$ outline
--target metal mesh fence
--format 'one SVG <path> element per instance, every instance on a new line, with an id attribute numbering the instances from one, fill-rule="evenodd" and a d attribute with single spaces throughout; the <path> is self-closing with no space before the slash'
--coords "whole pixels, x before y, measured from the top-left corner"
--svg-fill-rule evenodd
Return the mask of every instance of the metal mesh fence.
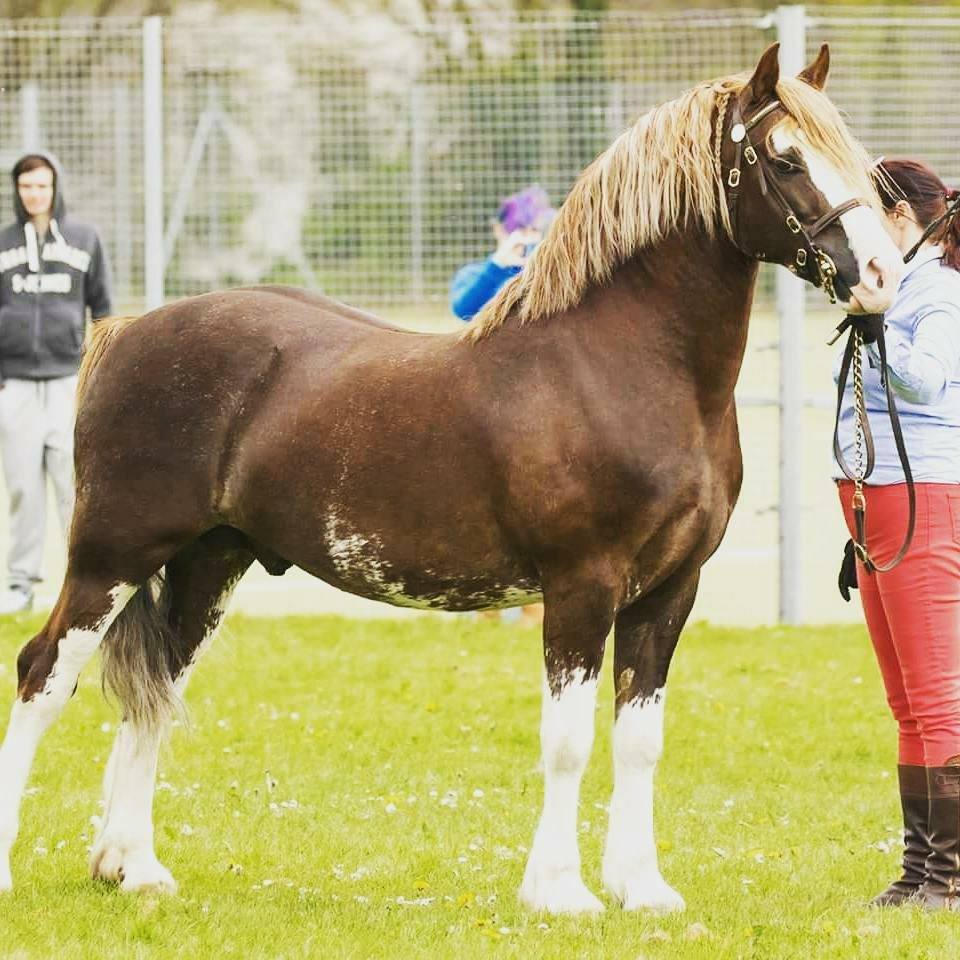
<path id="1" fill-rule="evenodd" d="M 211 17 L 198 6 L 162 23 L 162 105 L 152 117 L 145 23 L 138 19 L 0 21 L 0 167 L 8 169 L 19 154 L 42 144 L 64 162 L 68 208 L 98 226 L 113 266 L 117 309 L 138 311 L 155 272 L 144 236 L 150 196 L 163 200 L 163 239 L 159 245 L 167 299 L 248 282 L 293 282 L 372 308 L 416 306 L 419 314 L 447 317 L 447 287 L 456 268 L 491 251 L 490 220 L 502 197 L 537 182 L 559 203 L 585 165 L 643 111 L 703 79 L 749 68 L 777 33 L 775 17 L 757 10 L 620 13 L 596 17 L 444 17 L 412 26 L 379 15 L 354 17 L 331 7 L 317 17 Z M 828 90 L 871 152 L 925 157 L 953 184 L 960 185 L 960 113 L 952 103 L 954 66 L 960 47 L 960 9 L 810 7 L 804 11 L 808 60 L 823 40 L 830 41 L 834 63 Z M 746 474 L 744 492 L 722 549 L 706 572 L 699 609 L 719 619 L 771 619 L 776 616 L 778 511 L 783 500 L 776 480 L 777 411 L 743 401 L 773 398 L 777 391 L 777 325 L 773 310 L 773 269 L 761 277 L 740 391 Z M 811 316 L 800 357 L 809 392 L 822 402 L 805 413 L 805 436 L 784 438 L 803 450 L 805 606 L 815 620 L 857 615 L 832 597 L 834 554 L 842 538 L 829 477 L 829 352 L 822 345 L 828 325 Z M 144 182 L 146 129 L 159 130 L 163 145 L 163 182 Z M 730 583 L 756 585 L 755 610 L 744 612 Z M 0 175 L 0 210 L 12 211 L 10 178 Z M 823 294 L 807 290 L 811 308 L 823 306 Z"/>
<path id="2" fill-rule="evenodd" d="M 362 303 L 443 300 L 452 273 L 461 263 L 484 254 L 490 243 L 489 219 L 503 197 L 528 183 L 539 183 L 559 203 L 580 170 L 637 114 L 707 76 L 739 70 L 756 55 L 757 14 L 746 10 L 733 16 L 677 17 L 612 16 L 601 20 L 448 21 L 412 31 L 393 25 L 371 32 L 305 20 L 237 20 L 206 27 L 173 23 L 166 28 L 168 198 L 193 194 L 186 219 L 168 225 L 168 292 L 191 292 L 215 285 L 269 279 L 304 283 Z"/>
<path id="3" fill-rule="evenodd" d="M 747 68 L 775 34 L 772 18 L 753 9 L 728 12 L 622 13 L 590 18 L 448 18 L 410 27 L 383 17 L 207 17 L 197 14 L 165 21 L 163 111 L 166 296 L 174 297 L 239 283 L 284 281 L 304 284 L 361 304 L 442 302 L 456 267 L 489 251 L 489 219 L 503 197 L 529 183 L 540 183 L 558 203 L 588 161 L 640 113 L 700 80 Z M 63 160 L 72 209 L 100 227 L 112 260 L 119 303 L 139 307 L 144 292 L 143 195 L 142 21 L 115 19 L 0 21 L 0 159 L 7 167 L 22 149 L 45 144 Z M 830 90 L 870 149 L 884 153 L 908 152 L 928 158 L 948 179 L 960 180 L 957 112 L 952 108 L 951 66 L 960 47 L 960 12 L 944 9 L 813 7 L 807 8 L 807 52 L 828 39 L 837 64 Z M 1 179 L 0 200 L 9 211 L 10 184 Z"/>
<path id="4" fill-rule="evenodd" d="M 7 172 L 21 154 L 41 146 L 52 150 L 63 164 L 66 208 L 98 226 L 109 254 L 120 299 L 138 305 L 143 291 L 143 210 L 140 20 L 115 19 L 95 20 L 24 20 L 0 22 L 0 167 Z M 2 219 L 12 219 L 12 184 L 8 176 L 0 176 L 0 210 L 6 211 Z"/>

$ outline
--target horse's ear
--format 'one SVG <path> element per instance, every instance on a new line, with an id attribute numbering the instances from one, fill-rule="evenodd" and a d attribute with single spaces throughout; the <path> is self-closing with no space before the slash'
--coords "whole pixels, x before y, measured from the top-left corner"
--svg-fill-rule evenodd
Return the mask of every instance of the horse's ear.
<path id="1" fill-rule="evenodd" d="M 799 78 L 818 90 L 823 90 L 825 86 L 830 64 L 829 44 L 823 43 L 815 60 L 798 74 Z"/>
<path id="2" fill-rule="evenodd" d="M 762 55 L 752 76 L 744 88 L 743 97 L 743 104 L 746 109 L 763 104 L 775 97 L 775 89 L 779 79 L 779 43 L 775 42 L 768 47 Z"/>

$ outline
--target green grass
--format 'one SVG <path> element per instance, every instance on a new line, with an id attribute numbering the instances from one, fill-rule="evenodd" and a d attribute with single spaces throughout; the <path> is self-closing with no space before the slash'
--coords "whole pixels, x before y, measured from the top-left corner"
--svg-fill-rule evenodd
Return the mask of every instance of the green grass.
<path id="1" fill-rule="evenodd" d="M 868 909 L 865 904 L 894 874 L 899 851 L 877 849 L 899 833 L 894 781 L 894 736 L 861 628 L 732 630 L 696 625 L 687 630 L 675 661 L 667 707 L 666 751 L 658 773 L 657 830 L 664 876 L 687 897 L 687 913 L 665 918 L 625 913 L 611 903 L 600 919 L 545 918 L 521 911 L 515 898 L 542 797 L 537 758 L 540 669 L 537 631 L 458 617 L 396 622 L 316 619 L 232 620 L 195 675 L 190 692 L 191 724 L 176 730 L 162 757 L 156 812 L 158 853 L 181 884 L 176 898 L 129 897 L 86 877 L 86 850 L 116 718 L 91 670 L 62 718 L 41 746 L 12 861 L 16 891 L 0 900 L 0 957 L 530 958 L 955 957 L 960 928 L 958 918 Z M 609 676 L 605 677 L 594 755 L 584 783 L 580 827 L 585 880 L 597 892 L 611 776 Z M 39 620 L 0 628 L 0 681 L 4 715 L 13 694 L 15 652 Z"/>

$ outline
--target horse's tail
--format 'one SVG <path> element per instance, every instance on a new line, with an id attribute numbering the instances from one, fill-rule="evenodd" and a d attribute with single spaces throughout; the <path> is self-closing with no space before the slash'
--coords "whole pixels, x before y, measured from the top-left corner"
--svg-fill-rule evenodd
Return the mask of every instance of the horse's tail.
<path id="1" fill-rule="evenodd" d="M 106 352 L 121 332 L 139 317 L 132 316 L 116 316 L 101 319 L 94 322 L 78 374 L 77 398 L 77 405 L 79 408 L 90 377 Z"/>
<path id="2" fill-rule="evenodd" d="M 140 586 L 111 625 L 101 646 L 102 685 L 115 696 L 121 705 L 123 717 L 143 729 L 158 731 L 183 708 L 174 686 L 174 680 L 183 669 L 182 653 L 170 621 L 170 587 L 160 572 Z M 77 407 L 81 408 L 87 387 L 100 362 L 121 333 L 139 317 L 133 316 L 116 316 L 94 321 L 78 374 Z"/>
<path id="3" fill-rule="evenodd" d="M 170 623 L 170 589 L 162 574 L 157 574 L 136 592 L 112 624 L 101 647 L 102 675 L 103 685 L 119 700 L 124 718 L 142 729 L 158 731 L 184 708 L 174 688 L 174 680 L 186 665 L 182 648 Z"/>

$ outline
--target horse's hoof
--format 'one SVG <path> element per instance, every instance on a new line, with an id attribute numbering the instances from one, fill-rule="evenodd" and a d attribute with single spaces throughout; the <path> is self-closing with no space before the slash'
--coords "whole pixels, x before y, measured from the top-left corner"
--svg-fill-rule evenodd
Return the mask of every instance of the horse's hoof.
<path id="1" fill-rule="evenodd" d="M 604 909 L 603 904 L 585 886 L 577 871 L 571 869 L 560 871 L 544 871 L 541 875 L 526 876 L 520 890 L 520 901 L 528 910 L 553 914 L 600 914 Z"/>
<path id="2" fill-rule="evenodd" d="M 153 857 L 152 863 L 132 864 L 130 868 L 125 868 L 120 888 L 123 892 L 169 894 L 176 894 L 177 886 L 171 872 Z"/>
<path id="3" fill-rule="evenodd" d="M 157 859 L 151 850 L 129 850 L 117 845 L 104 845 L 97 848 L 91 858 L 91 873 L 94 878 L 118 884 L 123 892 L 141 892 L 176 893 L 176 884 L 170 872 Z"/>
<path id="4" fill-rule="evenodd" d="M 605 886 L 609 893 L 619 901 L 625 910 L 644 910 L 656 913 L 667 913 L 684 911 L 685 903 L 681 895 L 666 883 L 657 870 L 631 873 L 627 872 L 615 878 L 607 874 L 605 878 Z"/>

